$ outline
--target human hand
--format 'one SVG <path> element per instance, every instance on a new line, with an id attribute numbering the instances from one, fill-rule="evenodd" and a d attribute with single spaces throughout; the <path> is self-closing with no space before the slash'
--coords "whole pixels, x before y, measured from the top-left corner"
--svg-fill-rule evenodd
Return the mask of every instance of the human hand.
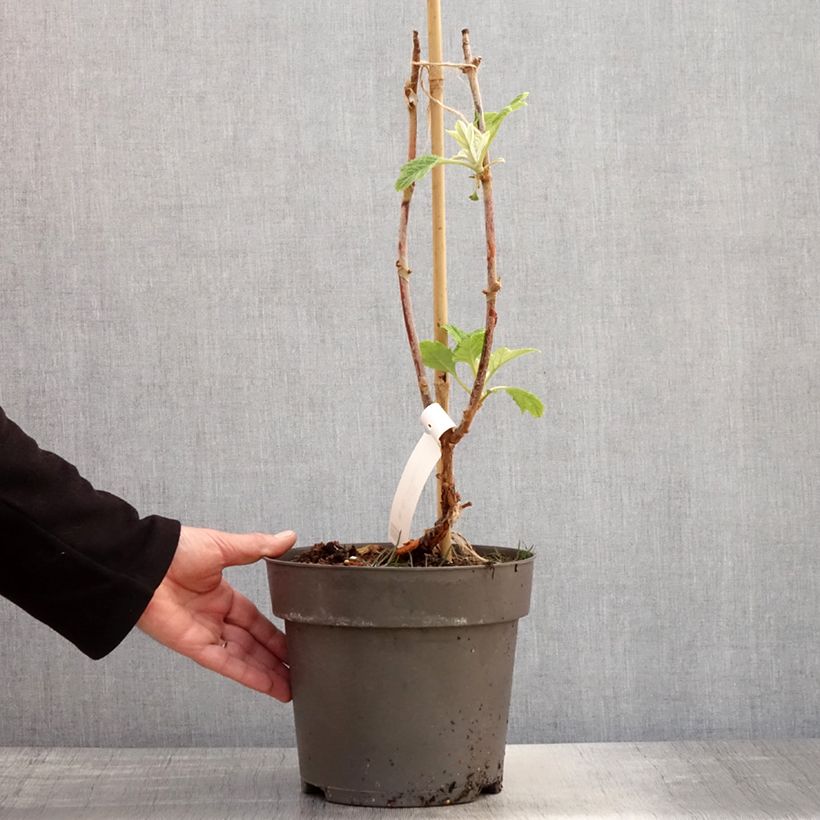
<path id="1" fill-rule="evenodd" d="M 221 575 L 227 566 L 250 564 L 264 557 L 276 557 L 287 551 L 296 542 L 296 536 L 291 530 L 272 535 L 256 533 L 236 534 L 183 526 L 175 555 L 164 578 L 138 622 L 138 626 L 155 640 L 217 673 L 284 702 L 291 699 L 285 635 L 261 614 L 250 600 L 233 589 Z"/>

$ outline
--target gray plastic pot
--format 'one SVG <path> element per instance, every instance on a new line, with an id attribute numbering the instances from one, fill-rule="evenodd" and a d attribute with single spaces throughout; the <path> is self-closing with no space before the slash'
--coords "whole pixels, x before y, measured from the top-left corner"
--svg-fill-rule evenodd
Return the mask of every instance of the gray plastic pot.
<path id="1" fill-rule="evenodd" d="M 267 563 L 273 612 L 286 623 L 300 772 L 305 792 L 320 791 L 329 802 L 378 806 L 429 806 L 469 802 L 483 792 L 497 793 L 501 788 L 518 619 L 529 612 L 533 557 L 484 567 L 378 568 L 293 563 L 298 550 Z M 517 550 L 478 546 L 481 554 L 498 553 L 514 560 Z"/>

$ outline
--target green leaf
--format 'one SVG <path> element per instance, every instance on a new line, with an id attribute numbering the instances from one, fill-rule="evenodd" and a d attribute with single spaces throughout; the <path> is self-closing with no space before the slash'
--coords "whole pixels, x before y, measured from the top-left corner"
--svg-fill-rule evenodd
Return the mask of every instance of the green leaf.
<path id="1" fill-rule="evenodd" d="M 501 121 L 508 115 L 514 111 L 526 106 L 529 92 L 523 92 L 517 96 L 506 106 L 497 112 L 484 112 L 485 127 L 485 131 L 489 132 L 493 128 L 497 131 Z"/>
<path id="2" fill-rule="evenodd" d="M 458 153 L 448 159 L 442 161 L 448 164 L 459 164 L 472 169 L 472 162 L 468 149 L 461 149 Z"/>
<path id="3" fill-rule="evenodd" d="M 456 343 L 457 344 L 459 343 L 469 334 L 452 324 L 445 324 L 441 326 Z"/>
<path id="4" fill-rule="evenodd" d="M 484 116 L 485 124 L 485 135 L 487 139 L 486 144 L 485 151 L 496 136 L 502 122 L 510 113 L 527 105 L 526 100 L 530 92 L 524 92 L 517 96 L 506 106 L 497 112 L 485 112 Z"/>
<path id="5" fill-rule="evenodd" d="M 477 201 L 479 200 L 479 196 L 477 192 L 475 190 L 469 195 L 468 199 L 472 201 Z"/>
<path id="6" fill-rule="evenodd" d="M 475 374 L 476 372 L 484 342 L 485 330 L 482 328 L 465 335 L 457 344 L 453 352 L 455 362 L 463 362 L 469 364 Z"/>
<path id="7" fill-rule="evenodd" d="M 446 131 L 456 140 L 461 150 L 450 160 L 464 160 L 472 170 L 480 173 L 491 137 L 487 134 L 481 132 L 476 124 L 458 120 L 453 131 Z"/>
<path id="8" fill-rule="evenodd" d="M 396 191 L 402 191 L 426 175 L 434 167 L 444 160 L 443 158 L 435 155 L 425 155 L 409 161 L 401 167 L 399 176 L 395 185 Z"/>
<path id="9" fill-rule="evenodd" d="M 420 349 L 423 362 L 426 366 L 438 371 L 443 371 L 455 375 L 456 371 L 456 366 L 453 351 L 441 342 L 433 340 L 424 340 L 420 342 Z"/>
<path id="10" fill-rule="evenodd" d="M 474 163 L 476 170 L 481 170 L 490 140 L 487 134 L 483 133 L 475 126 L 471 124 L 469 126 L 470 130 L 471 144 L 470 149 L 471 157 Z"/>
<path id="11" fill-rule="evenodd" d="M 510 395 L 523 413 L 526 412 L 537 418 L 542 416 L 544 412 L 544 406 L 542 401 L 534 394 L 520 388 L 506 386 L 493 389 L 496 390 L 503 390 Z"/>
<path id="12" fill-rule="evenodd" d="M 459 119 L 456 123 L 454 130 L 447 130 L 446 133 L 451 136 L 461 147 L 465 151 L 469 151 L 470 147 L 470 139 L 464 122 Z"/>
<path id="13" fill-rule="evenodd" d="M 531 353 L 541 352 L 534 348 L 510 349 L 506 347 L 500 347 L 493 350 L 490 357 L 487 380 L 489 380 L 500 367 L 509 362 L 521 356 Z"/>

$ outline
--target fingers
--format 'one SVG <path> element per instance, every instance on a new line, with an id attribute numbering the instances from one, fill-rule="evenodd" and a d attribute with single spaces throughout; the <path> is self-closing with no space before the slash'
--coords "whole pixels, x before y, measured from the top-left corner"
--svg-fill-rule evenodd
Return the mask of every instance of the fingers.
<path id="1" fill-rule="evenodd" d="M 288 672 L 281 658 L 270 651 L 245 630 L 237 626 L 227 624 L 223 627 L 222 638 L 230 646 L 234 645 L 246 655 L 248 660 L 253 661 L 262 669 L 275 670 L 283 675 L 287 676 Z"/>
<path id="2" fill-rule="evenodd" d="M 224 618 L 220 642 L 217 646 L 206 647 L 205 656 L 216 654 L 215 662 L 222 664 L 222 668 L 209 667 L 223 675 L 251 688 L 265 693 L 285 702 L 290 699 L 289 672 L 287 665 L 287 649 L 285 637 L 276 627 L 261 614 L 250 600 L 236 591 L 232 590 L 231 606 Z"/>
<path id="3" fill-rule="evenodd" d="M 229 640 L 225 644 L 208 644 L 191 657 L 202 666 L 252 689 L 269 695 L 283 702 L 288 702 L 291 698 L 290 684 L 286 669 L 280 665 L 281 669 L 267 669 L 253 659 L 237 644 Z"/>
<path id="4" fill-rule="evenodd" d="M 236 625 L 249 633 L 255 640 L 283 662 L 288 663 L 287 645 L 285 635 L 260 613 L 254 604 L 247 598 L 234 590 L 230 611 L 226 617 L 226 623 Z"/>
<path id="5" fill-rule="evenodd" d="M 252 563 L 264 557 L 278 557 L 291 548 L 296 543 L 296 535 L 293 531 L 287 530 L 276 534 L 257 533 L 235 534 L 215 531 L 214 535 L 220 547 L 224 566 L 234 566 Z"/>

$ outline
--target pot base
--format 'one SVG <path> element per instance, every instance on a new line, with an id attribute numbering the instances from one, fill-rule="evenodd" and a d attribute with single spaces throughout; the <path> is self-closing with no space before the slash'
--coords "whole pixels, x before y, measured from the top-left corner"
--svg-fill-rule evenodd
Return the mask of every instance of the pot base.
<path id="1" fill-rule="evenodd" d="M 427 807 L 445 806 L 472 802 L 483 794 L 499 794 L 502 789 L 502 778 L 483 786 L 478 786 L 474 778 L 468 778 L 467 782 L 457 785 L 454 781 L 446 787 L 427 794 L 416 793 L 409 791 L 401 792 L 391 795 L 382 792 L 356 791 L 331 787 L 324 788 L 302 781 L 302 793 L 323 797 L 327 802 L 348 805 L 394 808 Z"/>

